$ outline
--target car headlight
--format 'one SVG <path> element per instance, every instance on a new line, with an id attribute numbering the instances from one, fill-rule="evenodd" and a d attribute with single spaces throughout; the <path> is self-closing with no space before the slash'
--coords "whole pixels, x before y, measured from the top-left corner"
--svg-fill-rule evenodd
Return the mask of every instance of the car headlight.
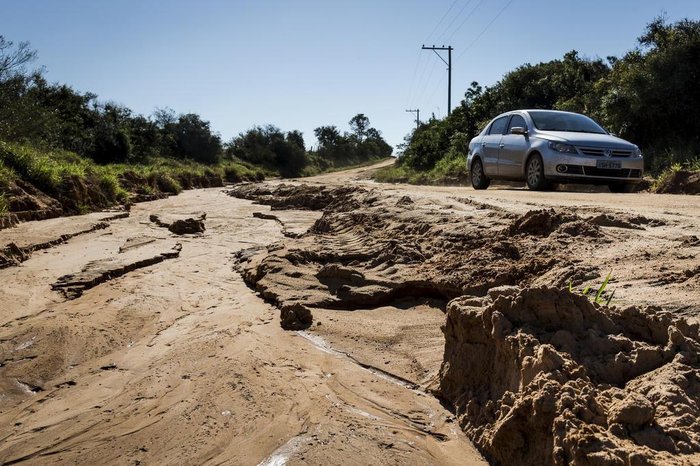
<path id="1" fill-rule="evenodd" d="M 573 145 L 558 142 L 554 142 L 550 141 L 548 145 L 549 145 L 549 148 L 555 151 L 563 153 L 567 153 L 576 154 L 578 153 L 576 149 Z"/>
<path id="2" fill-rule="evenodd" d="M 637 148 L 636 148 L 634 152 L 634 156 L 642 158 L 643 157 L 641 149 Z"/>

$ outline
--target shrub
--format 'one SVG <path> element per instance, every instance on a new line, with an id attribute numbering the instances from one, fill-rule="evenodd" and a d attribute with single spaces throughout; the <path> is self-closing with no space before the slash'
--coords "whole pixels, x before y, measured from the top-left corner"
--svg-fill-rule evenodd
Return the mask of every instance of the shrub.
<path id="1" fill-rule="evenodd" d="M 124 128 L 116 128 L 111 125 L 102 125 L 98 127 L 95 135 L 94 152 L 91 154 L 94 160 L 101 163 L 125 162 L 130 159 L 132 151 L 132 147 L 129 135 Z"/>

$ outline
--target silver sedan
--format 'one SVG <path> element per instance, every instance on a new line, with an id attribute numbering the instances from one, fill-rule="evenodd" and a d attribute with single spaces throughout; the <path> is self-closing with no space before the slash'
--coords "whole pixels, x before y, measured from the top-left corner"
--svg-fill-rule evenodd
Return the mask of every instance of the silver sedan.
<path id="1" fill-rule="evenodd" d="M 531 190 L 547 190 L 552 182 L 575 183 L 607 184 L 612 192 L 625 192 L 635 183 L 642 179 L 644 163 L 641 151 L 636 145 L 610 134 L 593 120 L 583 115 L 569 112 L 546 110 L 518 110 L 502 114 L 492 120 L 479 135 L 470 141 L 466 166 L 474 189 L 486 189 L 492 179 L 525 181 Z"/>

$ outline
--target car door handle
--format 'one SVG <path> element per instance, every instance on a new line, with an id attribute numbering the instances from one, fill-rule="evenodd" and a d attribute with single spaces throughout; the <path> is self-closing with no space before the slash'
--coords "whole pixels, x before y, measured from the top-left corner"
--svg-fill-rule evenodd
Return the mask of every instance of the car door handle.
<path id="1" fill-rule="evenodd" d="M 505 144 L 504 143 L 500 143 L 502 144 L 499 144 L 499 148 L 504 148 Z"/>
<path id="2" fill-rule="evenodd" d="M 486 142 L 482 142 L 481 145 L 483 147 L 487 146 L 486 145 Z"/>

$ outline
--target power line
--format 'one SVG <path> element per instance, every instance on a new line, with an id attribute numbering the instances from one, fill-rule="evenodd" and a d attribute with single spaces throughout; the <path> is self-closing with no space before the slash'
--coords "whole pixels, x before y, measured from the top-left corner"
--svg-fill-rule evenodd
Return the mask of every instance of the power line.
<path id="1" fill-rule="evenodd" d="M 424 41 L 424 42 L 428 42 L 432 36 L 443 22 L 453 8 L 457 3 L 460 0 L 454 0 L 448 9 L 444 14 L 440 20 L 436 25 L 429 35 L 428 35 Z"/>
<path id="2" fill-rule="evenodd" d="M 502 14 L 513 2 L 515 0 L 509 0 L 501 10 L 497 14 L 486 26 L 477 36 L 462 52 L 458 57 L 458 59 L 462 57 L 466 52 L 469 49 L 474 46 L 490 27 Z"/>
<path id="3" fill-rule="evenodd" d="M 480 0 L 476 5 L 454 31 L 446 41 L 447 42 L 451 41 L 451 40 L 458 31 L 462 28 L 469 18 L 471 18 L 478 8 L 483 4 L 484 0 Z"/>
<path id="4" fill-rule="evenodd" d="M 426 80 L 424 81 L 423 79 L 427 70 L 428 66 L 432 63 L 431 60 L 426 60 L 422 75 L 419 81 L 420 89 L 419 93 L 414 96 L 414 102 L 418 102 L 423 97 L 428 86 L 431 82 L 432 77 L 436 68 L 435 65 L 431 67 Z"/>
<path id="5" fill-rule="evenodd" d="M 426 106 L 431 106 L 429 105 L 435 101 L 433 99 L 439 90 L 445 89 L 442 87 L 443 81 L 439 77 L 437 80 L 433 79 L 427 84 L 429 84 L 426 89 L 432 89 L 432 93 L 431 91 L 428 96 L 426 93 L 420 103 Z"/>
<path id="6" fill-rule="evenodd" d="M 407 101 L 407 107 L 409 103 L 410 103 L 413 96 L 414 85 L 416 84 L 416 79 L 418 72 L 418 70 L 420 66 L 422 55 L 421 51 L 419 49 L 418 54 L 418 56 L 416 62 L 416 67 L 415 65 L 413 76 L 408 90 Z"/>
<path id="7" fill-rule="evenodd" d="M 453 17 L 451 22 L 449 23 L 447 27 L 443 32 L 440 37 L 444 37 L 451 28 L 454 23 L 460 18 L 462 13 L 473 0 L 468 0 L 462 7 L 457 14 Z"/>
<path id="8" fill-rule="evenodd" d="M 421 87 L 427 69 L 428 63 L 426 60 L 417 84 L 415 80 L 421 61 L 421 51 L 419 50 L 419 55 L 409 89 L 407 104 L 414 102 L 418 93 L 418 89 L 420 89 L 420 97 L 423 95 L 432 75 L 432 69 L 430 76 L 429 74 L 428 79 L 425 83 L 425 86 Z M 458 2 L 460 0 L 453 0 L 449 7 L 442 16 L 429 35 L 428 35 L 423 43 L 427 43 L 433 35 L 443 23 Z M 463 7 L 460 13 L 465 8 Z M 469 0 L 469 2 L 473 0 Z"/>
<path id="9" fill-rule="evenodd" d="M 433 99 L 437 93 L 441 88 L 441 86 L 439 86 L 435 85 L 433 91 L 427 99 L 426 102 L 428 103 L 433 102 Z"/>

